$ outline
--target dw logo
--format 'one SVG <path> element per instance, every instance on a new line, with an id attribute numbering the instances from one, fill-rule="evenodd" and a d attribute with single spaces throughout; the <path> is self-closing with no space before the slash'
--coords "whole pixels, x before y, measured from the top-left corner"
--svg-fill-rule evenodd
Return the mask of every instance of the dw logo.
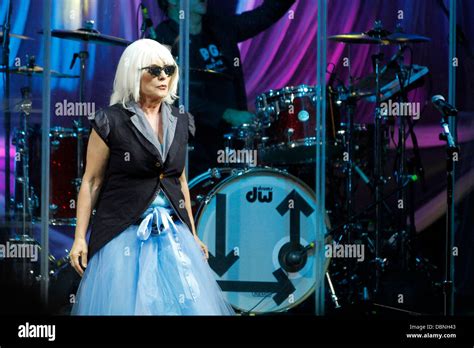
<path id="1" fill-rule="evenodd" d="M 263 187 L 259 186 L 261 187 L 255 187 L 250 191 L 246 193 L 246 198 L 248 202 L 253 203 L 258 199 L 259 202 L 264 203 L 268 203 L 272 201 L 273 195 L 272 188 L 268 187 Z"/>

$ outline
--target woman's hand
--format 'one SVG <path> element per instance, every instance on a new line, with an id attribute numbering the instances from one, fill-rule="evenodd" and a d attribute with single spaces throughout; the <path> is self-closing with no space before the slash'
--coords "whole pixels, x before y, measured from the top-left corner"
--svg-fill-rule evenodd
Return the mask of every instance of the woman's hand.
<path id="1" fill-rule="evenodd" d="M 209 254 L 207 246 L 199 239 L 197 235 L 194 235 L 194 238 L 198 244 L 200 248 L 205 255 L 206 257 L 206 261 L 209 257 Z"/>
<path id="2" fill-rule="evenodd" d="M 87 266 L 87 259 L 88 249 L 86 240 L 83 238 L 75 238 L 74 242 L 69 255 L 70 257 L 70 262 L 72 266 L 81 277 L 83 276 L 84 270 Z M 79 263 L 79 256 L 81 259 L 81 263 Z"/>

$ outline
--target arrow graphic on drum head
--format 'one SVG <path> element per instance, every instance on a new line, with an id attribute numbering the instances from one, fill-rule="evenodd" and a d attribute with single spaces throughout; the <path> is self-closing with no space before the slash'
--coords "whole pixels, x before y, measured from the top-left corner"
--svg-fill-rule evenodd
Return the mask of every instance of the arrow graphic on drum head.
<path id="1" fill-rule="evenodd" d="M 209 259 L 208 261 L 211 268 L 220 276 L 226 273 L 230 268 L 239 258 L 239 256 L 235 254 L 233 250 L 226 255 L 226 194 L 216 194 L 216 229 L 215 256 L 209 253 Z"/>
<path id="2" fill-rule="evenodd" d="M 282 216 L 286 214 L 290 209 L 290 245 L 300 245 L 300 211 L 306 216 L 308 216 L 314 212 L 314 210 L 303 198 L 299 193 L 294 190 L 292 190 L 282 202 L 278 205 L 276 209 Z"/>
<path id="3" fill-rule="evenodd" d="M 273 299 L 278 306 L 296 290 L 294 286 L 288 278 L 284 271 L 280 268 L 272 273 L 278 282 L 241 281 L 217 281 L 223 291 L 236 292 L 266 292 L 275 293 Z"/>

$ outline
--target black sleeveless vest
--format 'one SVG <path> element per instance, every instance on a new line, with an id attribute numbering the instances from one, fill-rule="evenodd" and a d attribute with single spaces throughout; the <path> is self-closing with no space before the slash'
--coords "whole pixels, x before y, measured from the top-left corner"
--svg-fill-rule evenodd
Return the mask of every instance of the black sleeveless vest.
<path id="1" fill-rule="evenodd" d="M 184 169 L 189 131 L 194 129 L 190 121 L 191 115 L 187 113 L 180 113 L 176 107 L 171 106 L 171 115 L 177 118 L 175 134 L 164 163 L 158 150 L 137 128 L 131 119 L 135 114 L 126 109 L 120 103 L 100 110 L 90 118 L 91 125 L 107 144 L 110 150 L 110 155 L 103 182 L 91 221 L 88 255 L 90 259 L 97 251 L 121 232 L 138 221 L 140 217 L 161 190 L 169 200 L 178 216 L 188 227 L 191 232 L 191 224 L 184 204 L 184 200 L 179 179 Z"/>

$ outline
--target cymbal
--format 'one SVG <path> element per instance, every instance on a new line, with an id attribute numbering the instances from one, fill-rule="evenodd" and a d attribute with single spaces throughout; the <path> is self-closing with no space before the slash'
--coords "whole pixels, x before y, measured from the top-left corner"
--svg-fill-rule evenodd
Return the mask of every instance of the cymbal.
<path id="1" fill-rule="evenodd" d="M 341 34 L 329 36 L 328 39 L 332 41 L 347 43 L 362 44 L 387 44 L 390 42 L 380 39 L 382 38 L 372 36 L 367 33 L 348 33 L 346 34 Z"/>
<path id="2" fill-rule="evenodd" d="M 51 33 L 52 36 L 58 38 L 71 40 L 76 41 L 88 42 L 92 43 L 105 45 L 126 46 L 130 44 L 131 42 L 127 40 L 120 38 L 112 36 L 102 34 L 96 30 L 84 29 L 82 28 L 77 30 L 52 30 Z M 38 33 L 43 34 L 42 30 Z"/>
<path id="3" fill-rule="evenodd" d="M 415 34 L 411 34 L 400 32 L 395 32 L 385 37 L 384 40 L 390 41 L 392 43 L 402 44 L 403 43 L 416 43 L 427 42 L 431 41 L 431 39 L 427 37 Z"/>
<path id="4" fill-rule="evenodd" d="M 35 40 L 32 38 L 27 36 L 11 33 L 9 35 L 11 38 L 15 38 L 25 40 Z M 0 37 L 3 37 L 4 35 L 4 33 L 2 32 L 0 32 Z"/>
<path id="5" fill-rule="evenodd" d="M 369 30 L 371 31 L 360 33 L 351 33 L 334 35 L 327 38 L 332 41 L 348 43 L 355 44 L 378 44 L 387 45 L 392 44 L 415 43 L 427 42 L 431 40 L 430 38 L 423 36 L 415 34 L 411 34 L 402 32 L 397 32 L 391 33 L 385 30 Z"/>
<path id="6" fill-rule="evenodd" d="M 38 77 L 43 75 L 44 69 L 43 67 L 35 65 L 34 67 L 24 66 L 16 67 L 10 67 L 9 70 L 10 73 L 28 76 L 34 76 Z M 80 76 L 76 75 L 73 75 L 65 74 L 58 72 L 54 70 L 51 70 L 51 77 L 58 78 L 77 78 Z M 5 72 L 6 70 L 5 68 L 1 68 L 0 72 Z"/>

